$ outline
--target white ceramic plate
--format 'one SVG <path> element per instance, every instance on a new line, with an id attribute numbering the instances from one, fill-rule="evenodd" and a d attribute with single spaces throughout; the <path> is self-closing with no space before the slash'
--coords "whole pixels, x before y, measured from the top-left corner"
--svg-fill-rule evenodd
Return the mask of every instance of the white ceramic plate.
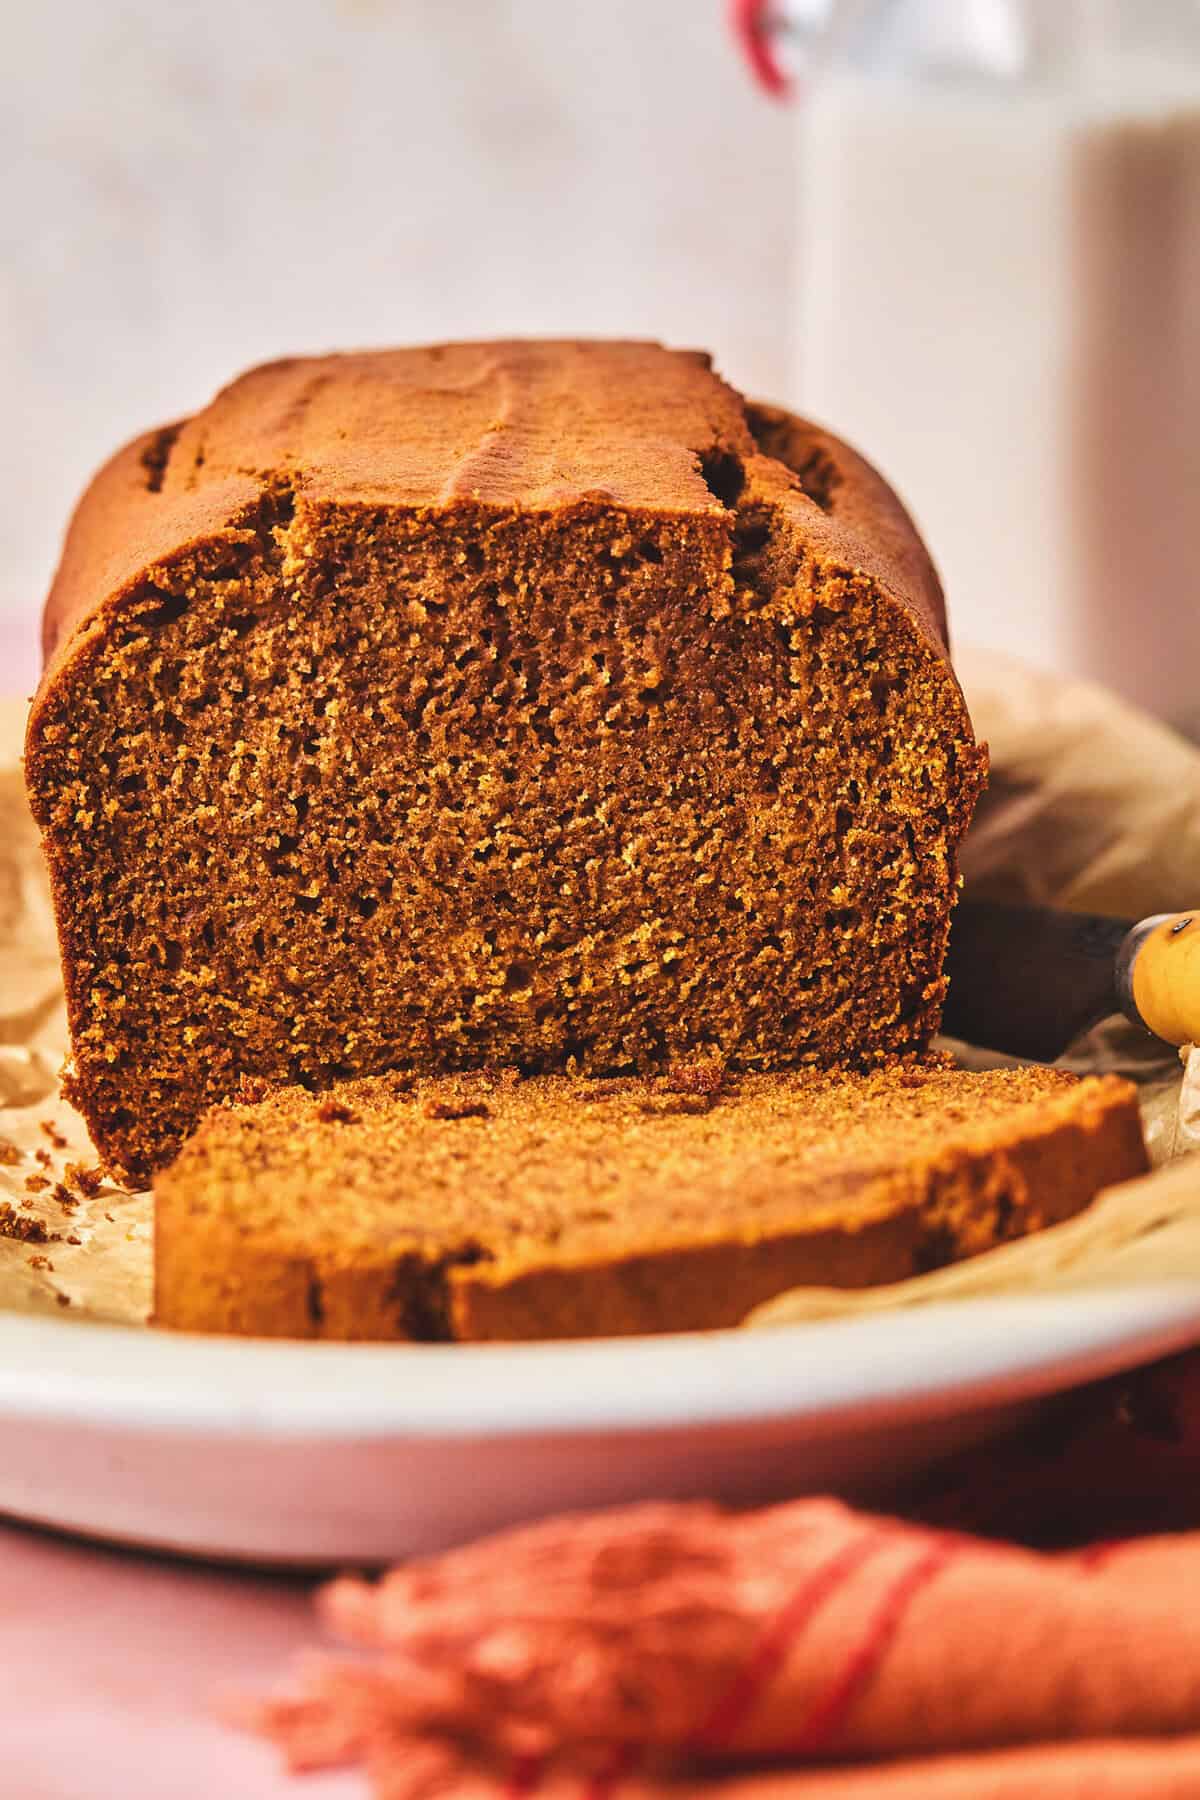
<path id="1" fill-rule="evenodd" d="M 91 1535 L 221 1557 L 315 1563 L 370 1563 L 429 1549 L 547 1511 L 649 1497 L 704 1495 L 742 1502 L 823 1489 L 875 1493 L 938 1453 L 993 1429 L 1020 1403 L 1200 1341 L 1200 1286 L 1194 1283 L 1072 1295 L 965 1301 L 894 1314 L 781 1329 L 531 1346 L 355 1346 L 205 1339 L 0 1313 L 0 1511 Z"/>

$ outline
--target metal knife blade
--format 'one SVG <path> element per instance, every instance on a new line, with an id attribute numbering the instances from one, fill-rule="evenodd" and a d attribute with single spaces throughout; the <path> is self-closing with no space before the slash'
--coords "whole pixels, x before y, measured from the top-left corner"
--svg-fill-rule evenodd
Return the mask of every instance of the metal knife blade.
<path id="1" fill-rule="evenodd" d="M 1124 1010 L 1117 984 L 1117 957 L 1134 923 L 1130 920 L 1051 909 L 962 900 L 953 913 L 947 964 L 949 991 L 943 1018 L 943 1031 L 966 1042 L 1034 1060 L 1053 1061 L 1082 1030 L 1109 1014 Z"/>

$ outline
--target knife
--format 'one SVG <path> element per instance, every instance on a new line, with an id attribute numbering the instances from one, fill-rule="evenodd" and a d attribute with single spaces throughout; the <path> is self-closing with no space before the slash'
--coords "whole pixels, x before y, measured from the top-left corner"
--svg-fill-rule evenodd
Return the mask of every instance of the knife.
<path id="1" fill-rule="evenodd" d="M 1035 1060 L 1052 1062 L 1077 1034 L 1111 1013 L 1122 1013 L 1170 1045 L 1200 1042 L 1200 910 L 1129 920 L 1043 908 L 963 900 L 953 915 L 947 963 L 949 990 L 941 1029 L 964 1042 Z"/>

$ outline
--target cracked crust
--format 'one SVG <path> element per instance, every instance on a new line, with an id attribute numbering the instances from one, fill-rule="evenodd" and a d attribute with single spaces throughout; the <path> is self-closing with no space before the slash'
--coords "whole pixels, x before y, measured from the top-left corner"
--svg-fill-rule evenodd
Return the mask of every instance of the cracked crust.
<path id="1" fill-rule="evenodd" d="M 71 639 L 111 613 L 156 564 L 164 566 L 215 540 L 235 543 L 267 493 L 287 485 L 303 507 L 337 502 L 451 510 L 458 500 L 544 512 L 599 498 L 620 509 L 711 515 L 724 507 L 706 480 L 705 461 L 722 455 L 742 462 L 752 491 L 757 480 L 798 513 L 822 554 L 881 577 L 942 649 L 948 644 L 944 597 L 930 558 L 898 497 L 866 460 L 830 433 L 779 409 L 747 402 L 712 372 L 710 356 L 640 343 L 512 341 L 286 359 L 257 367 L 232 382 L 202 413 L 136 437 L 97 474 L 75 513 L 43 617 L 44 690 L 52 681 Z"/>

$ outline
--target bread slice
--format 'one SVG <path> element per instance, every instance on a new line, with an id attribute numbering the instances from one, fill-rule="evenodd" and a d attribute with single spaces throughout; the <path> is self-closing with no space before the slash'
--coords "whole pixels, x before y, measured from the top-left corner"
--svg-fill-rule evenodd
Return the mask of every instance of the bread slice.
<path id="1" fill-rule="evenodd" d="M 656 1078 L 602 1080 L 481 1074 L 407 1083 L 395 1076 L 338 1085 L 322 1098 L 295 1088 L 212 1110 L 156 1187 L 156 1321 L 177 1328 L 271 1336 L 396 1339 L 539 1339 L 733 1326 L 758 1304 L 797 1284 L 864 1286 L 898 1280 L 1064 1219 L 1086 1206 L 1100 1187 L 1140 1174 L 1147 1167 L 1134 1088 L 1115 1077 L 1081 1080 L 1043 1068 L 989 1073 L 895 1068 L 861 1076 L 799 1072 L 724 1080 L 718 1067 L 697 1063 Z"/>
<path id="2" fill-rule="evenodd" d="M 206 1107 L 248 1074 L 318 1086 L 399 1066 L 435 1072 L 502 1061 L 530 1071 L 645 1072 L 710 1051 L 749 1069 L 841 1062 L 864 1066 L 921 1050 L 937 1027 L 957 855 L 985 762 L 947 659 L 942 595 L 926 553 L 895 495 L 846 445 L 784 413 L 746 404 L 698 355 L 620 343 L 495 343 L 278 362 L 244 375 L 196 417 L 132 443 L 96 478 L 76 513 L 44 619 L 48 663 L 30 719 L 26 772 L 52 875 L 74 1052 L 70 1091 L 109 1164 L 133 1181 L 170 1157 Z"/>

